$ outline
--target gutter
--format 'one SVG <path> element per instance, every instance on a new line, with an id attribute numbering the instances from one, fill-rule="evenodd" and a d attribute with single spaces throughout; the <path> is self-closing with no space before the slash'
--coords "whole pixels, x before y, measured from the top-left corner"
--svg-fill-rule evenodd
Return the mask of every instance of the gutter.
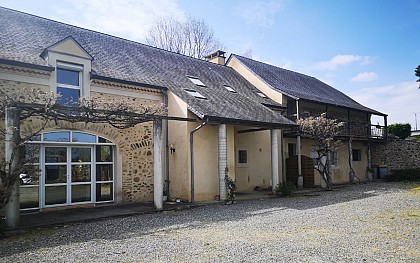
<path id="1" fill-rule="evenodd" d="M 190 132 L 190 156 L 191 174 L 191 203 L 193 203 L 195 202 L 194 197 L 195 192 L 194 185 L 194 152 L 193 145 L 194 147 L 193 140 L 195 131 L 196 132 L 205 126 L 208 122 L 207 120 Z"/>

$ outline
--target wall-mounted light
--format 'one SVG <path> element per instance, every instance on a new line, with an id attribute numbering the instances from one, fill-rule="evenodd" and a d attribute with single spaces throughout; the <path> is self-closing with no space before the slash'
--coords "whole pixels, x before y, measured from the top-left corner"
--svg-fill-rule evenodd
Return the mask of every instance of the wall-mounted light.
<path id="1" fill-rule="evenodd" d="M 170 152 L 171 154 L 175 153 L 175 148 L 173 144 L 171 144 L 170 148 Z"/>

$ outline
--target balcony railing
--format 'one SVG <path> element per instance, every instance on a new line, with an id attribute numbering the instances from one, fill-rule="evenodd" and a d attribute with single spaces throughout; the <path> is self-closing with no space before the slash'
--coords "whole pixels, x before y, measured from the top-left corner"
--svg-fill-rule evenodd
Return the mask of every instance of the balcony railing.
<path id="1" fill-rule="evenodd" d="M 352 136 L 365 138 L 386 139 L 386 131 L 385 127 L 386 126 L 369 124 L 361 122 L 353 122 L 349 121 L 351 122 L 344 122 L 344 125 L 340 134 L 343 136 Z"/>

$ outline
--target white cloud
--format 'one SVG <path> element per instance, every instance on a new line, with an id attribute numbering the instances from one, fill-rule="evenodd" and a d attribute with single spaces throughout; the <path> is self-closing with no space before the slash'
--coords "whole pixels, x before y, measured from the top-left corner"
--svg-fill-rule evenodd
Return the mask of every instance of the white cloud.
<path id="1" fill-rule="evenodd" d="M 322 70 L 330 70 L 330 71 L 334 70 L 339 66 L 346 65 L 350 64 L 354 62 L 361 62 L 361 65 L 365 65 L 371 63 L 371 57 L 367 56 L 351 55 L 336 55 L 329 60 L 320 62 L 315 65 L 315 69 Z"/>
<path id="2" fill-rule="evenodd" d="M 377 73 L 373 72 L 363 72 L 358 74 L 351 79 L 351 81 L 356 82 L 367 82 L 372 81 L 378 79 L 378 77 Z"/>
<path id="3" fill-rule="evenodd" d="M 418 88 L 418 83 L 414 82 L 400 82 L 402 83 L 393 84 L 385 86 L 360 89 L 349 94 L 353 98 L 360 103 L 366 106 L 387 114 L 388 114 L 388 124 L 397 123 L 410 123 L 414 128 L 415 122 L 414 115 L 415 111 L 420 116 L 420 109 L 419 105 L 420 97 L 420 91 Z"/>
<path id="4" fill-rule="evenodd" d="M 275 18 L 277 13 L 284 8 L 284 1 L 277 0 L 265 1 L 249 1 L 243 2 L 239 4 L 234 13 L 237 16 L 245 20 L 246 23 L 263 27 L 269 27 L 274 24 Z"/>
<path id="5" fill-rule="evenodd" d="M 72 5 L 73 9 L 64 9 L 60 7 L 56 8 L 59 16 L 54 19 L 82 27 L 91 29 L 106 33 L 120 36 L 134 40 L 143 40 L 148 29 L 157 17 L 169 15 L 182 19 L 186 16 L 174 0 L 121 0 L 117 1 L 113 0 L 67 0 L 68 4 Z"/>

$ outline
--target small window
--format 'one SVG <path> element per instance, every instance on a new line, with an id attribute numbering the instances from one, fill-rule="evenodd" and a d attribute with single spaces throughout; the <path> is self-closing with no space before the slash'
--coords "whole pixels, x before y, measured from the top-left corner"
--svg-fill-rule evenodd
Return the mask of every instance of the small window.
<path id="1" fill-rule="evenodd" d="M 332 151 L 329 153 L 330 161 L 330 166 L 338 166 L 338 158 L 337 153 L 336 151 Z"/>
<path id="2" fill-rule="evenodd" d="M 196 85 L 206 87 L 206 86 L 202 81 L 197 78 L 193 77 L 188 77 L 188 79 Z"/>
<path id="3" fill-rule="evenodd" d="M 258 95 L 263 98 L 267 98 L 267 96 L 261 92 L 257 92 L 257 96 Z"/>
<path id="4" fill-rule="evenodd" d="M 224 88 L 230 92 L 235 93 L 237 92 L 231 87 L 226 85 L 225 86 L 224 84 Z"/>
<path id="5" fill-rule="evenodd" d="M 81 95 L 80 75 L 80 71 L 71 69 L 63 68 L 57 68 L 56 72 L 57 82 L 57 93 L 61 95 L 61 96 L 58 102 L 60 105 L 71 106 L 75 106 L 78 102 Z M 73 67 L 76 68 L 76 65 Z"/>
<path id="6" fill-rule="evenodd" d="M 247 150 L 238 150 L 238 163 L 241 164 L 246 164 L 248 163 Z"/>
<path id="7" fill-rule="evenodd" d="M 362 153 L 361 149 L 353 149 L 352 152 L 353 159 L 351 160 L 356 161 L 361 161 L 361 153 Z"/>
<path id="8" fill-rule="evenodd" d="M 207 99 L 207 98 L 198 92 L 194 90 L 185 90 L 188 94 L 196 98 L 203 99 Z"/>

